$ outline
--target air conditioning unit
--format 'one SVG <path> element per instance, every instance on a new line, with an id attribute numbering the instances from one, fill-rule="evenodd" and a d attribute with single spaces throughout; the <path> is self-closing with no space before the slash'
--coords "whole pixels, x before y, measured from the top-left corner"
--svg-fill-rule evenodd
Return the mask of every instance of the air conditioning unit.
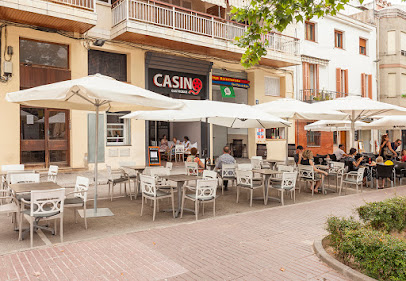
<path id="1" fill-rule="evenodd" d="M 406 56 L 406 50 L 401 50 L 401 54 L 402 56 Z"/>

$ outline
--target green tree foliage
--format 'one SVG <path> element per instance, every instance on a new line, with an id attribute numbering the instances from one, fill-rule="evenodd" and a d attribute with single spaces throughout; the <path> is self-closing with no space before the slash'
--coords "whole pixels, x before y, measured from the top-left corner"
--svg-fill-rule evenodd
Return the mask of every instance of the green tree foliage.
<path id="1" fill-rule="evenodd" d="M 350 0 L 321 0 L 317 1 L 311 0 L 251 0 L 250 5 L 245 8 L 238 8 L 234 7 L 231 12 L 235 21 L 248 23 L 247 32 L 242 36 L 236 38 L 236 44 L 240 47 L 245 49 L 245 53 L 242 55 L 241 62 L 243 66 L 247 68 L 258 64 L 261 58 L 267 54 L 266 48 L 269 43 L 268 40 L 261 40 L 261 36 L 269 33 L 273 31 L 283 32 L 289 24 L 309 20 L 314 17 L 322 17 L 328 15 L 336 15 L 338 11 L 344 9 L 344 5 Z M 364 1 L 360 0 L 361 4 Z"/>

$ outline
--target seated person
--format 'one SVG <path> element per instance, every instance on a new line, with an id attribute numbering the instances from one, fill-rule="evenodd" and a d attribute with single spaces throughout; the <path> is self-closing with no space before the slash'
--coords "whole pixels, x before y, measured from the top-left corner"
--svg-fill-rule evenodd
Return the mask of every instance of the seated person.
<path id="1" fill-rule="evenodd" d="M 402 162 L 406 162 L 406 149 L 403 149 L 401 152 L 401 160 Z"/>
<path id="2" fill-rule="evenodd" d="M 188 156 L 186 161 L 189 162 L 194 162 L 198 163 L 199 173 L 199 174 L 203 172 L 204 166 L 203 162 L 196 156 L 197 154 L 197 148 L 192 147 L 190 151 L 191 151 L 191 155 Z"/>
<path id="3" fill-rule="evenodd" d="M 186 137 L 185 135 L 183 145 L 184 145 L 185 151 L 191 151 L 191 143 L 187 135 Z"/>
<path id="4" fill-rule="evenodd" d="M 313 155 L 312 151 L 308 150 L 305 150 L 303 153 L 301 162 L 299 163 L 302 165 L 311 165 L 313 168 L 315 173 L 314 177 L 316 181 L 316 183 L 311 191 L 318 192 L 318 188 L 320 187 L 324 174 L 326 177 L 328 174 L 328 173 L 319 169 L 315 167 L 313 160 Z"/>
<path id="5" fill-rule="evenodd" d="M 389 160 L 388 159 L 385 163 L 384 160 L 382 156 L 378 156 L 376 160 L 376 164 L 373 166 L 380 165 L 393 165 L 393 162 Z M 378 189 L 383 189 L 384 187 L 385 179 L 383 178 L 378 178 Z M 392 163 L 387 163 L 387 162 L 391 162 Z M 386 179 L 390 180 L 389 178 Z"/>
<path id="6" fill-rule="evenodd" d="M 364 156 L 359 157 L 356 161 L 355 159 L 357 154 L 357 150 L 355 148 L 351 148 L 348 157 L 348 161 L 350 161 L 353 165 L 353 169 L 355 172 L 359 168 L 361 163 L 364 158 Z"/>
<path id="7" fill-rule="evenodd" d="M 337 150 L 334 151 L 335 157 L 336 155 L 336 160 L 339 161 L 344 157 L 345 157 L 349 156 L 345 153 L 344 149 L 344 145 L 342 144 L 340 144 Z"/>
<path id="8" fill-rule="evenodd" d="M 294 155 L 294 160 L 296 164 L 300 164 L 300 163 L 302 159 L 302 155 L 304 150 L 303 146 L 299 145 L 298 144 L 296 151 Z"/>
<path id="9" fill-rule="evenodd" d="M 161 138 L 160 147 L 160 151 L 165 151 L 165 152 L 169 150 L 168 142 L 167 137 L 164 133 L 162 140 Z"/>
<path id="10" fill-rule="evenodd" d="M 225 164 L 232 164 L 236 163 L 236 162 L 233 156 L 230 155 L 230 147 L 228 146 L 224 146 L 223 150 L 223 154 L 219 156 L 216 163 L 215 170 L 219 170 L 221 174 L 222 165 Z M 227 191 L 228 191 L 228 180 L 223 180 L 224 190 Z"/>

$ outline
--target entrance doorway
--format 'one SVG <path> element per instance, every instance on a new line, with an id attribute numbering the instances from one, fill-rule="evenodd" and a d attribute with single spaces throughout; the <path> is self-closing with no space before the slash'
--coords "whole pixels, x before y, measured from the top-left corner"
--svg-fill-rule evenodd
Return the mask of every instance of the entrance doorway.
<path id="1" fill-rule="evenodd" d="M 36 166 L 46 168 L 53 164 L 60 166 L 69 166 L 69 111 L 67 110 L 42 108 L 20 107 L 20 143 L 21 163 L 32 166 Z"/>

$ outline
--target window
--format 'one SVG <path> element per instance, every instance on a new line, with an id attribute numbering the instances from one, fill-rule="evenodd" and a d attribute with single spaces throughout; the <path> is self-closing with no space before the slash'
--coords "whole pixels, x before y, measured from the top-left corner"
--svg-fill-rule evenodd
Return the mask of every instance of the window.
<path id="1" fill-rule="evenodd" d="M 406 97 L 406 73 L 402 73 L 401 76 L 401 95 L 402 99 L 404 97 Z"/>
<path id="2" fill-rule="evenodd" d="M 367 40 L 362 38 L 360 38 L 359 41 L 359 53 L 363 55 L 367 55 L 367 49 L 366 51 L 367 45 Z"/>
<path id="3" fill-rule="evenodd" d="M 88 55 L 88 74 L 91 75 L 99 73 L 103 75 L 109 76 L 121 81 L 127 82 L 127 56 L 124 54 L 111 53 L 102 51 L 93 50 L 89 50 Z"/>
<path id="4" fill-rule="evenodd" d="M 363 73 L 361 75 L 361 91 L 362 97 L 368 97 L 372 99 L 372 75 Z"/>
<path id="5" fill-rule="evenodd" d="M 266 76 L 264 77 L 265 89 L 265 95 L 270 96 L 275 96 L 279 97 L 280 95 L 280 78 L 278 77 L 272 77 Z"/>
<path id="6" fill-rule="evenodd" d="M 406 34 L 405 32 L 401 32 L 401 51 L 402 51 L 406 52 Z"/>
<path id="7" fill-rule="evenodd" d="M 396 73 L 388 73 L 387 86 L 387 96 L 392 98 L 396 97 Z"/>
<path id="8" fill-rule="evenodd" d="M 340 48 L 343 49 L 343 32 L 336 30 L 334 31 L 335 35 L 335 46 L 336 48 Z"/>
<path id="9" fill-rule="evenodd" d="M 334 132 L 333 133 L 333 143 L 334 145 L 338 145 L 338 132 L 336 131 Z"/>
<path id="10" fill-rule="evenodd" d="M 111 113 L 107 111 L 107 123 L 106 121 L 107 127 L 107 145 L 130 145 L 130 119 L 121 119 L 121 117 L 129 113 L 130 112 Z"/>
<path id="11" fill-rule="evenodd" d="M 317 131 L 307 131 L 306 135 L 307 139 L 307 146 L 310 147 L 320 147 L 320 140 L 321 132 Z"/>
<path id="12" fill-rule="evenodd" d="M 388 31 L 387 34 L 387 54 L 391 55 L 392 54 L 396 54 L 396 31 Z"/>
<path id="13" fill-rule="evenodd" d="M 68 69 L 69 68 L 68 57 L 69 49 L 68 45 L 64 45 L 44 42 L 30 40 L 24 39 L 20 39 L 20 63 L 24 64 L 48 66 L 52 67 Z"/>
<path id="14" fill-rule="evenodd" d="M 336 87 L 337 97 L 341 97 L 341 93 L 348 93 L 348 69 L 346 69 L 336 68 Z"/>
<path id="15" fill-rule="evenodd" d="M 266 133 L 266 139 L 284 139 L 285 137 L 284 132 L 285 128 L 269 128 L 271 129 L 266 129 L 265 135 Z"/>
<path id="16" fill-rule="evenodd" d="M 316 40 L 315 27 L 315 23 L 309 22 L 305 22 L 305 39 L 311 41 L 315 42 Z"/>

